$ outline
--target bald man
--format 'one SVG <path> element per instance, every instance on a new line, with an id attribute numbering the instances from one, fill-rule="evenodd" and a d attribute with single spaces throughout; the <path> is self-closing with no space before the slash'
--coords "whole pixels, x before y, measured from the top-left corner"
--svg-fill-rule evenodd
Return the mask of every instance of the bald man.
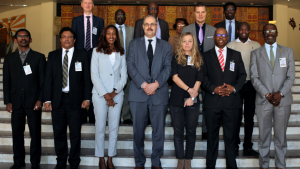
<path id="1" fill-rule="evenodd" d="M 235 150 L 235 133 L 238 127 L 239 119 L 239 109 L 242 108 L 242 104 L 239 93 L 243 86 L 246 80 L 246 73 L 243 61 L 241 55 L 241 53 L 226 47 L 226 45 L 228 38 L 227 31 L 223 28 L 218 28 L 215 32 L 214 37 L 215 47 L 203 54 L 204 66 L 203 72 L 204 74 L 203 88 L 207 91 L 204 97 L 204 103 L 203 107 L 205 108 L 206 114 L 205 118 L 207 126 L 207 146 L 206 163 L 207 169 L 214 169 L 216 164 L 218 153 L 219 135 L 219 131 L 221 119 L 223 119 L 223 124 L 226 162 L 227 168 L 233 169 L 237 169 Z"/>

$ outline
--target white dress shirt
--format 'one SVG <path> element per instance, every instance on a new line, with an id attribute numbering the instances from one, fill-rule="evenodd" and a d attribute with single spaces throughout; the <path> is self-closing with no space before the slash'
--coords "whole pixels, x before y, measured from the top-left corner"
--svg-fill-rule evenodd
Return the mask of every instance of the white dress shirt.
<path id="1" fill-rule="evenodd" d="M 124 43 L 123 41 L 124 47 L 124 53 L 126 57 L 126 35 L 125 24 L 120 25 L 116 24 L 115 25 L 117 28 L 119 32 L 120 30 L 119 26 L 122 26 L 123 37 Z"/>
<path id="2" fill-rule="evenodd" d="M 156 37 L 159 39 L 161 39 L 161 30 L 158 18 L 157 16 L 157 24 Z"/>
<path id="3" fill-rule="evenodd" d="M 227 50 L 227 46 L 226 45 L 223 49 L 222 53 L 224 58 L 224 63 L 226 67 Z M 219 58 L 220 52 L 219 51 L 220 47 L 219 49 L 216 45 L 215 48 L 217 54 L 217 58 L 218 56 Z M 220 60 L 218 58 L 217 59 Z"/>
<path id="4" fill-rule="evenodd" d="M 157 37 L 154 37 L 150 39 L 153 40 L 151 43 L 153 50 L 153 56 L 155 52 L 155 49 L 156 45 Z M 149 41 L 147 40 L 151 40 L 145 36 L 144 35 L 145 39 L 146 51 L 148 51 L 148 49 Z"/>
<path id="5" fill-rule="evenodd" d="M 229 35 L 229 29 L 230 21 L 232 21 L 231 24 L 232 29 L 231 34 L 231 40 L 232 42 L 235 38 L 235 32 L 236 34 L 235 25 L 235 19 L 231 20 L 229 20 L 225 19 L 226 24 L 224 25 L 226 25 L 226 29 Z"/>
<path id="6" fill-rule="evenodd" d="M 266 43 L 265 42 L 265 46 L 264 44 L 269 60 L 270 60 L 270 46 L 272 45 L 270 45 Z M 273 43 L 275 44 L 272 44 L 273 47 L 274 59 L 276 59 L 276 54 L 277 46 L 277 42 Z"/>
<path id="7" fill-rule="evenodd" d="M 115 54 L 117 53 L 113 52 L 109 55 L 109 57 L 112 67 L 114 65 L 115 61 Z"/>
<path id="8" fill-rule="evenodd" d="M 236 42 L 239 42 L 244 43 L 238 38 L 237 37 Z M 247 41 L 243 44 L 246 44 L 247 42 L 251 42 L 251 41 L 248 37 Z"/>
<path id="9" fill-rule="evenodd" d="M 92 43 L 92 36 L 93 22 L 93 14 L 89 15 L 83 14 L 84 16 L 84 45 L 86 45 L 86 35 L 87 29 L 86 31 L 87 27 L 87 17 L 85 16 L 90 16 L 89 21 L 90 19 L 90 36 L 91 40 L 90 38 L 91 48 L 93 48 Z"/>
<path id="10" fill-rule="evenodd" d="M 71 48 L 67 51 L 69 51 L 67 55 L 68 55 L 68 72 L 69 72 L 70 68 L 70 66 L 72 59 L 74 51 L 74 47 Z M 65 88 L 62 88 L 62 92 L 69 92 L 69 73 L 68 74 L 67 85 Z M 64 57 L 66 53 L 66 49 L 62 48 L 62 66 L 63 64 Z"/>

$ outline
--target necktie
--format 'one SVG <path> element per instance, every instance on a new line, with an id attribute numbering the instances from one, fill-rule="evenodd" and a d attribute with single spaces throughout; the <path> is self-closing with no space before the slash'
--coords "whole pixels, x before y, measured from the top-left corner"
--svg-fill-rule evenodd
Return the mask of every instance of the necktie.
<path id="1" fill-rule="evenodd" d="M 153 49 L 151 43 L 153 40 L 149 39 L 151 40 L 147 40 L 149 41 L 147 53 L 149 61 L 149 75 L 151 75 L 151 69 L 153 58 Z"/>
<path id="2" fill-rule="evenodd" d="M 90 24 L 90 18 L 89 20 L 90 16 L 85 16 L 87 17 L 87 21 L 86 36 L 86 41 L 85 48 L 87 51 L 90 50 L 91 46 L 91 39 Z"/>
<path id="3" fill-rule="evenodd" d="M 64 89 L 67 85 L 68 75 L 68 57 L 67 53 L 70 51 L 66 50 L 66 52 L 64 56 L 63 65 L 63 73 L 62 86 Z"/>
<path id="4" fill-rule="evenodd" d="M 227 43 L 231 42 L 232 26 L 231 25 L 232 21 L 230 19 L 229 23 L 230 21 L 228 32 L 228 37 L 229 35 Z"/>
<path id="5" fill-rule="evenodd" d="M 274 68 L 275 62 L 275 58 L 273 50 L 273 46 L 270 46 L 270 61 L 272 68 L 273 70 Z"/>
<path id="6" fill-rule="evenodd" d="M 119 28 L 119 36 L 120 42 L 122 47 L 124 48 L 124 42 L 123 35 L 122 26 L 119 26 L 120 30 Z"/>
<path id="7" fill-rule="evenodd" d="M 224 58 L 223 53 L 222 55 L 223 49 L 219 49 L 219 54 L 218 58 L 222 71 L 224 72 L 225 65 Z"/>
<path id="8" fill-rule="evenodd" d="M 202 26 L 204 25 L 198 25 L 200 26 L 199 33 L 199 41 L 201 45 L 203 41 L 203 33 Z"/>
<path id="9" fill-rule="evenodd" d="M 25 52 L 21 52 L 20 58 L 21 56 L 22 66 L 24 64 L 26 53 Z"/>

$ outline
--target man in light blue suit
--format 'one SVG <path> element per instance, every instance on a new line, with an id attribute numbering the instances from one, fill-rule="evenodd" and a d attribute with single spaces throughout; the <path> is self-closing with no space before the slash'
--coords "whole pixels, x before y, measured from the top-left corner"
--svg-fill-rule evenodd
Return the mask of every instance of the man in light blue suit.
<path id="1" fill-rule="evenodd" d="M 163 154 L 164 142 L 164 127 L 169 95 L 167 81 L 170 76 L 171 70 L 172 50 L 171 46 L 167 41 L 161 40 L 156 38 L 157 20 L 152 16 L 150 15 L 145 17 L 143 25 L 145 36 L 143 37 L 132 40 L 129 45 L 129 49 L 127 57 L 127 65 L 128 73 L 131 79 L 129 94 L 130 109 L 133 117 L 134 143 L 134 149 L 136 169 L 144 169 L 144 165 L 146 161 L 146 158 L 144 154 L 144 140 L 145 136 L 144 134 L 149 116 L 153 130 L 152 135 L 153 145 L 151 159 L 152 169 L 162 169 L 161 166 L 160 158 Z"/>

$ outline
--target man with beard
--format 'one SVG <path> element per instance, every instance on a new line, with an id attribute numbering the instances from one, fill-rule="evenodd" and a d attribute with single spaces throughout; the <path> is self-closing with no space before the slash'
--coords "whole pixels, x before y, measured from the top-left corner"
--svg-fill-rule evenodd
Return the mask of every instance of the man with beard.
<path id="1" fill-rule="evenodd" d="M 272 126 L 274 122 L 274 135 L 275 161 L 276 169 L 281 169 L 286 168 L 285 155 L 286 157 L 287 147 L 286 132 L 291 111 L 291 104 L 293 103 L 293 99 L 291 89 L 295 79 L 295 67 L 293 51 L 291 48 L 285 47 L 277 44 L 276 39 L 278 35 L 277 27 L 272 24 L 266 24 L 263 29 L 263 34 L 265 41 L 265 45 L 251 52 L 250 73 L 252 84 L 256 91 L 256 111 L 259 128 L 259 140 L 258 144 L 259 150 L 259 166 L 264 169 L 269 168 L 270 152 L 270 147 L 272 136 Z"/>
<path id="2" fill-rule="evenodd" d="M 43 99 L 44 78 L 46 61 L 45 56 L 42 54 L 32 50 L 29 45 L 32 41 L 31 36 L 29 31 L 25 29 L 19 29 L 15 35 L 15 43 L 18 43 L 19 50 L 5 57 L 3 72 L 4 105 L 6 103 L 6 109 L 11 115 L 12 134 L 13 142 L 14 164 L 10 169 L 19 169 L 24 167 L 25 163 L 25 159 L 24 136 L 26 115 L 31 138 L 30 147 L 30 155 L 31 169 L 39 169 L 41 154 L 41 110 Z"/>
<path id="3" fill-rule="evenodd" d="M 117 27 L 121 44 L 124 49 L 125 53 L 125 55 L 126 57 L 128 53 L 128 49 L 130 41 L 133 39 L 134 33 L 134 28 L 125 24 L 126 16 L 125 18 L 125 13 L 122 9 L 118 9 L 115 13 L 115 19 L 116 23 L 115 26 Z M 129 94 L 130 82 L 130 78 L 127 78 L 127 83 L 125 87 L 124 88 L 124 99 L 122 107 L 122 113 L 123 123 L 126 124 L 131 124 L 132 122 L 132 118 L 129 106 L 128 96 Z"/>
<path id="4" fill-rule="evenodd" d="M 169 96 L 167 79 L 169 79 L 171 72 L 172 49 L 169 43 L 156 37 L 156 31 L 158 26 L 156 18 L 150 15 L 147 15 L 144 20 L 143 28 L 145 32 L 145 36 L 140 38 L 135 39 L 130 42 L 127 60 L 127 69 L 131 79 L 129 98 L 130 104 L 130 108 L 133 118 L 134 150 L 136 169 L 143 169 L 146 162 L 146 158 L 144 154 L 144 147 L 145 129 L 147 125 L 148 118 L 150 117 L 151 125 L 153 131 L 152 136 L 153 145 L 152 149 L 151 160 L 152 165 L 151 169 L 162 169 L 160 158 L 163 154 L 164 146 L 164 133 L 165 117 L 167 110 Z"/>
<path id="5" fill-rule="evenodd" d="M 237 7 L 235 3 L 231 2 L 227 2 L 224 6 L 223 8 L 223 12 L 225 16 L 225 20 L 215 24 L 214 27 L 219 28 L 221 27 L 226 29 L 228 33 L 228 43 L 235 40 L 238 36 L 237 32 L 238 28 L 239 22 L 235 20 L 235 16 Z"/>
<path id="6" fill-rule="evenodd" d="M 169 27 L 167 22 L 162 19 L 160 19 L 158 18 L 159 6 L 154 2 L 150 2 L 147 7 L 148 13 L 148 15 L 152 15 L 155 19 L 156 18 L 157 23 L 157 27 L 156 36 L 158 39 L 162 39 L 163 40 L 168 41 L 169 37 Z M 143 26 L 144 18 L 140 19 L 135 22 L 134 34 L 134 38 L 143 37 L 144 35 L 144 31 Z"/>
<path id="7" fill-rule="evenodd" d="M 228 169 L 237 169 L 235 150 L 235 133 L 238 127 L 239 109 L 242 108 L 242 104 L 239 93 L 246 81 L 246 73 L 243 61 L 241 55 L 241 53 L 226 47 L 228 37 L 227 32 L 224 28 L 219 28 L 215 31 L 214 40 L 216 45 L 213 49 L 203 54 L 204 67 L 203 71 L 204 77 L 203 88 L 207 91 L 204 97 L 204 102 L 203 107 L 205 108 L 206 114 L 205 118 L 207 126 L 207 143 L 206 166 L 207 169 L 214 169 L 215 167 L 218 154 L 219 136 L 219 132 L 221 119 L 223 119 L 223 125 L 225 148 L 226 165 Z"/>
<path id="8" fill-rule="evenodd" d="M 251 41 L 249 38 L 250 31 L 250 26 L 247 22 L 243 22 L 239 24 L 237 32 L 238 38 L 234 41 L 228 43 L 227 47 L 235 50 L 241 52 L 247 75 L 246 82 L 240 92 L 241 99 L 244 104 L 244 119 L 245 123 L 244 128 L 244 141 L 243 148 L 244 146 L 243 153 L 244 156 L 251 156 L 258 157 L 258 153 L 252 149 L 253 143 L 251 142 L 253 130 L 254 122 L 253 118 L 255 113 L 255 98 L 256 92 L 251 83 L 250 78 L 250 52 L 260 47 L 259 43 L 255 41 Z M 240 126 L 239 126 L 236 133 L 236 145 L 235 149 L 237 154 L 239 151 L 240 138 L 239 136 L 240 130 Z M 242 122 L 243 108 L 241 108 L 239 112 L 239 119 L 240 123 Z"/>

